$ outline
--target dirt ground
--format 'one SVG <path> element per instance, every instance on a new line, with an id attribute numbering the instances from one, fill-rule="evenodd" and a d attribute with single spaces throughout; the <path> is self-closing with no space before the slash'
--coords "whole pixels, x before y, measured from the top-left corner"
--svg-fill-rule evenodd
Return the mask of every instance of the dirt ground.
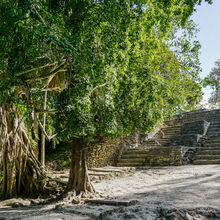
<path id="1" fill-rule="evenodd" d="M 128 173 L 123 176 L 106 180 L 98 181 L 93 182 L 94 188 L 109 200 L 120 201 L 136 201 L 136 204 L 128 206 L 118 205 L 101 205 L 88 203 L 83 205 L 55 204 L 13 208 L 4 206 L 0 207 L 0 220 L 5 219 L 45 220 L 48 219 L 52 220 L 71 219 L 104 219 L 108 220 L 123 219 L 141 219 L 139 220 L 170 219 L 177 220 L 182 219 L 191 220 L 216 219 L 220 219 L 220 165 L 186 165 L 188 166 L 170 167 L 156 167 L 152 168 L 146 167 L 139 169 L 132 173 Z"/>

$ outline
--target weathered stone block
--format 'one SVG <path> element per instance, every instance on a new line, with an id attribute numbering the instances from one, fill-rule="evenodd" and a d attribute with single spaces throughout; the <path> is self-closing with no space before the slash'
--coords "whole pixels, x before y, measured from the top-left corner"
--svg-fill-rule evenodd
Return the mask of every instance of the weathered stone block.
<path id="1" fill-rule="evenodd" d="M 88 149 L 87 156 L 88 167 L 98 167 L 111 166 L 116 165 L 119 152 L 119 149 L 118 144 L 114 143 L 105 143 L 107 144 L 99 145 L 95 145 Z"/>
<path id="2" fill-rule="evenodd" d="M 205 135 L 210 124 L 211 123 L 204 120 L 200 120 L 202 121 L 197 121 L 186 123 L 184 123 L 181 129 L 181 132 L 179 132 L 183 135 L 187 135 L 187 134 L 191 135 L 196 134 Z"/>

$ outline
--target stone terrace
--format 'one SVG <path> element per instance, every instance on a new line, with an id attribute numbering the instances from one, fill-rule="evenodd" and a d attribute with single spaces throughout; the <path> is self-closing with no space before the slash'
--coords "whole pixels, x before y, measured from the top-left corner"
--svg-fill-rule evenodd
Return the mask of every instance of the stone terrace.
<path id="1" fill-rule="evenodd" d="M 194 164 L 220 164 L 220 109 L 210 111 L 206 110 L 194 111 L 175 116 L 171 119 L 165 122 L 157 131 L 152 134 L 143 135 L 139 135 L 139 142 L 137 147 L 131 147 L 126 149 L 118 161 L 117 166 L 141 166 L 182 165 L 191 163 Z"/>

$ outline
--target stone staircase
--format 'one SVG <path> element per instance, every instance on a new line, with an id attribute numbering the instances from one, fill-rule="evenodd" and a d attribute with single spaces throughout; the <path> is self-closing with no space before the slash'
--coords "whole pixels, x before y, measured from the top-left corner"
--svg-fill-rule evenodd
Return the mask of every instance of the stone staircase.
<path id="1" fill-rule="evenodd" d="M 199 148 L 197 153 L 193 162 L 193 164 L 220 164 L 220 119 L 218 118 L 217 120 L 212 122 L 207 132 L 207 138 L 205 142 L 204 143 L 203 147 Z"/>
<path id="2" fill-rule="evenodd" d="M 143 166 L 147 156 L 148 156 L 148 150 L 144 149 L 130 149 L 125 152 L 118 161 L 117 166 L 122 167 L 132 167 Z"/>
<path id="3" fill-rule="evenodd" d="M 220 164 L 220 108 L 219 110 L 205 111 L 195 111 L 176 116 L 169 120 L 164 122 L 163 126 L 155 133 L 153 137 L 148 138 L 148 135 L 140 135 L 139 140 L 138 147 L 128 146 L 118 161 L 117 166 L 122 167 L 130 166 L 134 167 L 141 166 L 176 165 L 182 165 L 190 163 L 197 164 Z"/>

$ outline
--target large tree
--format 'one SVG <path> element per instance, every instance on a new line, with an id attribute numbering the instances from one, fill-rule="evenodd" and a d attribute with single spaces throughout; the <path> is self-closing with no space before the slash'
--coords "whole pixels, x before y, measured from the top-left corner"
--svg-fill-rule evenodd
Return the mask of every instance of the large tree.
<path id="1" fill-rule="evenodd" d="M 89 141 L 103 137 L 112 138 L 129 134 L 138 129 L 145 132 L 151 129 L 157 122 L 182 109 L 190 109 L 198 100 L 201 95 L 201 87 L 198 81 L 198 50 L 199 46 L 197 42 L 191 44 L 187 34 L 192 33 L 192 26 L 186 19 L 184 12 L 187 7 L 184 1 L 173 1 L 165 5 L 163 1 L 87 1 L 86 5 L 83 0 L 79 5 L 72 3 L 63 6 L 64 10 L 70 16 L 65 19 L 69 31 L 68 42 L 75 42 L 70 64 L 70 74 L 68 87 L 60 93 L 55 104 L 58 112 L 54 116 L 63 139 L 72 142 L 72 157 L 68 189 L 73 190 L 78 194 L 82 192 L 93 191 L 88 179 L 86 164 L 86 151 Z M 175 33 L 183 27 L 183 37 L 177 39 Z"/>
<path id="2" fill-rule="evenodd" d="M 46 91 L 53 91 L 48 93 L 48 107 L 56 110 L 53 120 L 60 137 L 72 143 L 72 158 L 68 188 L 78 193 L 93 190 L 89 183 L 86 165 L 86 151 L 89 141 L 105 136 L 111 138 L 128 134 L 138 129 L 144 132 L 149 130 L 160 120 L 178 111 L 191 108 L 199 99 L 201 92 L 198 76 L 198 42 L 190 42 L 193 28 L 188 19 L 192 12 L 195 5 L 202 1 L 168 0 L 99 0 L 70 0 L 66 1 L 48 0 L 41 1 L 5 0 L 0 3 L 0 103 L 2 120 L 0 126 L 0 143 L 3 153 L 3 180 L 1 184 L 2 197 L 10 197 L 24 193 L 38 193 L 44 190 L 44 174 L 42 168 L 32 152 L 31 147 L 33 143 L 34 121 L 38 122 L 45 134 L 44 128 L 37 115 L 52 112 L 44 107 L 44 95 Z M 181 28 L 183 36 L 179 38 L 175 35 Z"/>
<path id="3" fill-rule="evenodd" d="M 1 1 L 0 4 L 0 104 L 0 115 L 1 119 L 0 128 L 1 167 L 3 170 L 3 176 L 0 180 L 1 184 L 1 197 L 8 198 L 18 195 L 33 195 L 43 193 L 46 185 L 45 178 L 45 173 L 33 152 L 33 145 L 37 145 L 35 140 L 36 130 L 35 126 L 39 112 L 43 111 L 43 95 L 45 91 L 52 88 L 56 88 L 56 83 L 62 74 L 63 68 L 66 61 L 59 54 L 60 47 L 52 40 L 59 35 L 59 23 L 54 21 L 51 16 L 38 1 Z"/>

